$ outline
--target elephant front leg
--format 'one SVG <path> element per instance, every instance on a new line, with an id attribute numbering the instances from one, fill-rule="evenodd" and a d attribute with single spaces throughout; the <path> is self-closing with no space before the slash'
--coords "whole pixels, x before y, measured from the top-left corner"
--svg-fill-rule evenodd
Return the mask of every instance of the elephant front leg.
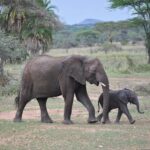
<path id="1" fill-rule="evenodd" d="M 127 117 L 130 123 L 130 124 L 134 124 L 135 123 L 135 119 L 134 121 L 127 107 L 127 105 L 123 106 L 122 105 L 121 111 L 122 109 L 123 114 L 124 112 Z"/>
<path id="2" fill-rule="evenodd" d="M 49 117 L 46 106 L 47 98 L 37 98 L 37 100 L 39 104 L 41 112 L 41 122 L 46 123 L 53 123 L 52 119 Z"/>
<path id="3" fill-rule="evenodd" d="M 64 119 L 63 123 L 66 124 L 73 124 L 73 121 L 71 121 L 72 105 L 73 105 L 73 95 L 74 97 L 73 93 L 69 93 L 69 95 L 68 93 L 66 97 L 64 97 L 65 102 L 64 115 Z"/>
<path id="4" fill-rule="evenodd" d="M 83 104 L 85 106 L 89 113 L 88 123 L 93 123 L 97 122 L 97 120 L 95 116 L 95 111 L 94 107 L 91 102 L 87 93 L 86 88 L 85 86 L 81 86 L 80 89 L 79 87 L 77 91 L 76 89 L 75 95 L 76 93 L 77 100 Z"/>

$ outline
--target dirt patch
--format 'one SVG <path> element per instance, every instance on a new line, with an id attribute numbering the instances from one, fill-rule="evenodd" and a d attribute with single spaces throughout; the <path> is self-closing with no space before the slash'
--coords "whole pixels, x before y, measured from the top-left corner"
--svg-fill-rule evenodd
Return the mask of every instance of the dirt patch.
<path id="1" fill-rule="evenodd" d="M 37 120 L 39 119 L 41 115 L 40 114 L 40 110 L 25 110 L 23 113 L 23 114 L 22 118 L 25 119 L 37 119 Z M 13 120 L 13 119 L 15 115 L 16 111 L 11 111 L 9 112 L 0 112 L 0 120 Z M 48 110 L 49 115 L 57 115 L 55 114 L 62 116 L 63 116 L 64 110 L 62 109 L 57 110 L 59 109 L 51 109 L 53 110 Z M 87 112 L 80 110 L 75 109 L 74 111 L 73 109 L 73 116 L 78 116 L 83 115 L 81 116 L 87 115 Z"/>

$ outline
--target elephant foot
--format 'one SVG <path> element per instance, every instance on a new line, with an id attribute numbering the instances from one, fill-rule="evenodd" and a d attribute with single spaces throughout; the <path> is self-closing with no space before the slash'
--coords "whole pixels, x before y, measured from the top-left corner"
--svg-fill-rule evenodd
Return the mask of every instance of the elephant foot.
<path id="1" fill-rule="evenodd" d="M 100 122 L 101 122 L 102 116 L 99 115 L 97 118 L 97 121 Z"/>
<path id="2" fill-rule="evenodd" d="M 22 122 L 22 119 L 20 118 L 15 118 L 14 117 L 13 122 Z"/>
<path id="3" fill-rule="evenodd" d="M 101 122 L 101 119 L 99 118 L 96 119 L 98 120 L 96 121 Z"/>
<path id="4" fill-rule="evenodd" d="M 116 124 L 120 124 L 120 122 L 118 121 L 113 122 Z"/>
<path id="5" fill-rule="evenodd" d="M 134 124 L 135 122 L 135 120 L 133 120 L 129 122 L 131 123 L 129 124 Z"/>
<path id="6" fill-rule="evenodd" d="M 109 120 L 104 120 L 103 119 L 102 124 L 111 124 L 111 121 Z"/>
<path id="7" fill-rule="evenodd" d="M 49 118 L 42 118 L 41 121 L 43 123 L 53 123 L 53 120 L 52 119 L 48 117 Z"/>
<path id="8" fill-rule="evenodd" d="M 102 123 L 103 124 L 109 124 L 111 122 L 107 120 L 105 120 L 103 118 Z"/>
<path id="9" fill-rule="evenodd" d="M 51 120 L 41 120 L 42 123 L 53 123 L 53 121 Z"/>
<path id="10" fill-rule="evenodd" d="M 91 119 L 88 119 L 88 123 L 95 123 L 99 121 L 95 118 Z"/>
<path id="11" fill-rule="evenodd" d="M 73 124 L 74 124 L 74 122 L 70 120 L 66 119 L 61 123 L 68 125 Z"/>
<path id="12" fill-rule="evenodd" d="M 106 124 L 111 124 L 111 121 L 110 120 L 106 120 Z"/>

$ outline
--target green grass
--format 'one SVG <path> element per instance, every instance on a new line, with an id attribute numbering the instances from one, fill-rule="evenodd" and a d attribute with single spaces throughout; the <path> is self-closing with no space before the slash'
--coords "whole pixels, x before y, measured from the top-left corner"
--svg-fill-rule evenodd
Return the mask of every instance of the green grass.
<path id="1" fill-rule="evenodd" d="M 112 124 L 105 125 L 99 124 L 87 124 L 87 119 L 88 115 L 85 109 L 79 102 L 75 101 L 74 102 L 72 118 L 75 124 L 71 125 L 64 125 L 60 122 L 63 120 L 63 108 L 64 104 L 62 99 L 49 99 L 47 105 L 49 110 L 53 111 L 57 110 L 62 112 L 59 113 L 51 114 L 52 119 L 54 120 L 54 124 L 48 124 L 40 123 L 40 117 L 37 119 L 24 119 L 23 117 L 23 122 L 19 123 L 15 123 L 11 121 L 5 120 L 0 120 L 0 149 L 9 150 L 11 149 L 22 150 L 30 149 L 35 150 L 39 149 L 50 150 L 48 149 L 55 150 L 60 150 L 58 149 L 65 150 L 67 149 L 72 150 L 85 149 L 89 150 L 94 149 L 118 149 L 116 150 L 123 149 L 128 149 L 132 150 L 139 149 L 145 149 L 150 147 L 149 138 L 150 140 L 150 125 L 149 127 L 150 122 L 149 120 L 150 114 L 149 110 L 150 106 L 150 102 L 148 100 L 150 97 L 140 97 L 141 110 L 145 110 L 145 114 L 141 115 L 137 113 L 134 105 L 129 105 L 129 108 L 132 115 L 136 122 L 134 125 L 130 125 L 126 117 L 127 116 L 123 116 L 121 120 L 121 124 L 117 125 L 112 122 Z M 33 101 L 27 105 L 26 111 L 38 109 L 37 106 L 37 102 Z M 116 119 L 117 112 L 116 110 L 111 113 L 110 117 L 112 121 Z M 97 107 L 97 101 L 93 99 L 93 103 L 96 109 Z"/>
<path id="2" fill-rule="evenodd" d="M 130 125 L 125 122 L 121 125 L 103 125 L 99 124 L 93 125 L 89 125 L 80 120 L 80 123 L 69 126 L 60 123 L 48 124 L 43 124 L 32 120 L 21 123 L 14 123 L 6 121 L 0 121 L 0 128 L 1 137 L 0 148 L 5 150 L 14 149 L 21 150 L 30 149 L 35 150 L 33 149 L 56 150 L 67 150 L 65 149 L 76 150 L 80 149 L 82 150 L 101 149 L 99 148 L 106 149 L 118 149 L 116 150 L 123 149 L 145 149 L 150 147 L 149 138 L 149 132 L 150 128 L 148 123 L 140 125 L 138 123 L 134 125 Z"/>

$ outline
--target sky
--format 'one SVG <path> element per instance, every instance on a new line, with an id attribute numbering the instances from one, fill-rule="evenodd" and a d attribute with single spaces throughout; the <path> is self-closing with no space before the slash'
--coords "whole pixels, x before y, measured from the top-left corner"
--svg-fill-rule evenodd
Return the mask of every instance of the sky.
<path id="1" fill-rule="evenodd" d="M 65 23 L 66 24 L 76 24 L 86 19 L 97 19 L 103 21 L 114 21 L 125 20 L 131 18 L 132 18 L 131 11 L 128 9 L 122 9 L 124 10 L 118 9 L 112 10 L 108 7 L 110 7 L 110 3 L 108 3 L 108 0 L 51 0 L 52 5 L 53 5 L 56 7 L 55 12 L 59 17 L 61 21 Z"/>

